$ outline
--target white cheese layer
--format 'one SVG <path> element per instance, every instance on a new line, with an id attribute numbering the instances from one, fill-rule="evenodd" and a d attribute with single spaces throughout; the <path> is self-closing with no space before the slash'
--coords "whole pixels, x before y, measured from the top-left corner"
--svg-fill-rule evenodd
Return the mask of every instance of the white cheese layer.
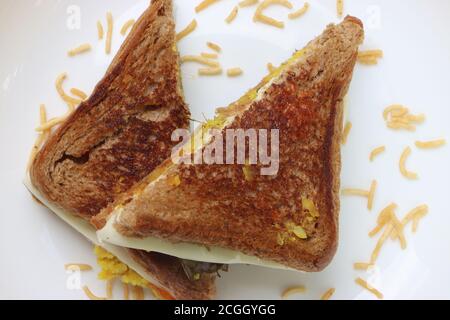
<path id="1" fill-rule="evenodd" d="M 177 257 L 183 259 L 213 263 L 224 264 L 247 264 L 275 269 L 292 270 L 292 269 L 275 262 L 267 261 L 254 256 L 250 256 L 234 250 L 219 247 L 211 246 L 206 247 L 201 245 L 183 242 L 174 243 L 166 240 L 153 237 L 137 238 L 126 237 L 120 234 L 114 226 L 115 222 L 120 218 L 121 209 L 116 209 L 111 216 L 104 228 L 97 232 L 98 239 L 103 243 L 106 242 L 114 245 L 136 249 L 147 251 L 151 251 L 158 252 Z"/>
<path id="2" fill-rule="evenodd" d="M 86 221 L 69 213 L 66 212 L 60 208 L 52 204 L 48 201 L 42 195 L 32 184 L 28 174 L 24 180 L 24 184 L 29 191 L 40 201 L 47 207 L 55 213 L 55 214 L 94 244 L 102 247 L 112 254 L 125 264 L 136 272 L 142 277 L 154 285 L 164 288 L 166 288 L 150 274 L 141 265 L 134 261 L 134 260 L 128 252 L 127 249 L 109 244 L 100 242 L 97 237 L 95 228 Z"/>

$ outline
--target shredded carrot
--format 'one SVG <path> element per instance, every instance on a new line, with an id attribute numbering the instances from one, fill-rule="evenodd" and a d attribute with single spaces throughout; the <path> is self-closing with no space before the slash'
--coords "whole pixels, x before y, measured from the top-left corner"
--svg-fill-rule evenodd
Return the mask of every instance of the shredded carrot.
<path id="1" fill-rule="evenodd" d="M 370 190 L 368 195 L 368 199 L 367 208 L 371 211 L 373 207 L 373 204 L 375 193 L 377 186 L 377 181 L 375 180 L 373 180 L 371 184 Z"/>
<path id="2" fill-rule="evenodd" d="M 134 25 L 136 21 L 133 19 L 131 19 L 126 22 L 125 23 L 121 29 L 121 32 L 122 36 L 125 36 L 129 29 Z"/>
<path id="3" fill-rule="evenodd" d="M 370 153 L 370 161 L 372 161 L 373 162 L 377 156 L 386 151 L 386 147 L 385 146 L 381 146 L 376 148 Z"/>
<path id="4" fill-rule="evenodd" d="M 210 6 L 220 1 L 218 0 L 205 0 L 195 7 L 196 14 L 206 9 Z"/>
<path id="5" fill-rule="evenodd" d="M 221 48 L 220 46 L 216 44 L 211 42 L 207 42 L 207 46 L 213 50 L 219 53 L 220 53 L 222 49 Z"/>
<path id="6" fill-rule="evenodd" d="M 377 226 L 369 233 L 369 237 L 372 237 L 379 233 L 382 229 L 384 227 L 391 221 L 391 218 L 395 209 L 397 208 L 397 204 L 393 203 L 389 205 L 381 211 L 377 219 Z"/>
<path id="7" fill-rule="evenodd" d="M 361 189 L 343 189 L 342 191 L 342 195 L 349 196 L 354 196 L 369 197 L 369 192 L 365 190 Z"/>
<path id="8" fill-rule="evenodd" d="M 223 70 L 221 69 L 223 68 L 217 67 L 213 68 L 201 68 L 198 70 L 198 74 L 201 76 L 213 76 L 222 74 Z"/>
<path id="9" fill-rule="evenodd" d="M 112 41 L 112 37 L 114 24 L 113 17 L 111 13 L 112 12 L 107 12 L 106 19 L 107 17 L 107 35 L 105 47 L 105 52 L 106 54 L 110 54 L 111 53 Z"/>
<path id="10" fill-rule="evenodd" d="M 372 253 L 370 262 L 371 264 L 375 264 L 379 256 L 379 254 L 385 242 L 389 237 L 392 231 L 393 231 L 393 227 L 392 224 L 390 224 L 386 226 L 386 228 L 384 232 L 378 241 L 374 250 Z"/>
<path id="11" fill-rule="evenodd" d="M 285 299 L 289 296 L 295 294 L 301 293 L 305 293 L 306 292 L 306 288 L 303 286 L 297 286 L 295 287 L 291 287 L 284 290 L 282 294 L 282 298 Z"/>
<path id="12" fill-rule="evenodd" d="M 82 288 L 87 297 L 91 300 L 107 300 L 109 299 L 105 297 L 101 297 L 97 296 L 94 294 L 92 292 L 87 286 L 83 286 Z"/>
<path id="13" fill-rule="evenodd" d="M 187 36 L 194 31 L 197 27 L 197 22 L 194 18 L 189 25 L 184 29 L 176 35 L 176 40 L 179 41 Z"/>
<path id="14" fill-rule="evenodd" d="M 228 69 L 227 72 L 228 77 L 236 77 L 242 75 L 243 72 L 242 69 L 238 68 L 230 68 L 232 69 Z"/>
<path id="15" fill-rule="evenodd" d="M 81 54 L 91 50 L 91 48 L 92 48 L 90 44 L 83 44 L 67 52 L 70 57 L 73 57 L 79 54 Z"/>
<path id="16" fill-rule="evenodd" d="M 322 295 L 321 300 L 329 300 L 335 292 L 335 288 L 331 288 L 328 290 Z"/>
<path id="17" fill-rule="evenodd" d="M 74 270 L 85 271 L 89 271 L 93 269 L 92 266 L 88 265 L 88 264 L 70 263 L 69 264 L 65 264 L 65 270 Z"/>
<path id="18" fill-rule="evenodd" d="M 156 298 L 166 300 L 175 300 L 175 298 L 167 291 L 154 285 L 150 283 L 148 285 L 151 290 L 155 296 Z"/>
<path id="19" fill-rule="evenodd" d="M 210 59 L 217 59 L 218 57 L 218 55 L 214 53 L 210 53 L 202 52 L 201 55 L 203 58 Z"/>
<path id="20" fill-rule="evenodd" d="M 41 132 L 49 130 L 58 125 L 62 123 L 66 120 L 68 115 L 65 115 L 65 116 L 54 118 L 50 120 L 44 124 L 40 125 L 39 127 L 35 129 L 37 132 Z"/>
<path id="21" fill-rule="evenodd" d="M 383 57 L 384 54 L 382 50 L 377 49 L 373 50 L 359 51 L 358 56 L 363 58 L 366 57 L 375 57 L 379 58 Z"/>
<path id="22" fill-rule="evenodd" d="M 367 208 L 372 211 L 375 193 L 377 186 L 377 182 L 375 179 L 371 184 L 370 189 L 369 191 L 361 189 L 350 188 L 344 189 L 342 191 L 342 195 L 347 196 L 353 196 L 366 197 L 368 200 L 367 204 Z"/>
<path id="23" fill-rule="evenodd" d="M 84 101 L 85 100 L 86 100 L 88 96 L 87 95 L 86 93 L 81 90 L 76 88 L 72 88 L 70 91 L 71 94 L 78 97 L 79 98 Z"/>
<path id="24" fill-rule="evenodd" d="M 347 143 L 348 139 L 348 137 L 352 128 L 352 123 L 348 121 L 345 126 L 343 131 L 342 140 L 342 144 L 345 145 Z"/>
<path id="25" fill-rule="evenodd" d="M 369 263 L 354 263 L 354 269 L 357 270 L 362 270 L 366 271 L 369 270 L 369 269 L 374 267 L 376 265 Z"/>
<path id="26" fill-rule="evenodd" d="M 358 62 L 364 64 L 369 65 L 373 65 L 378 64 L 378 59 L 382 58 L 384 54 L 382 50 L 369 50 L 365 51 L 359 51 L 358 56 Z"/>
<path id="27" fill-rule="evenodd" d="M 426 205 L 422 205 L 413 209 L 403 218 L 401 224 L 405 227 L 407 226 L 406 225 L 412 221 L 413 225 L 412 227 L 414 234 L 417 230 L 419 221 L 425 216 L 428 214 L 428 206 Z"/>
<path id="28" fill-rule="evenodd" d="M 256 4 L 260 1 L 256 0 L 244 0 L 240 2 L 239 1 L 239 6 L 242 8 L 251 6 Z"/>
<path id="29" fill-rule="evenodd" d="M 343 0 L 337 0 L 336 7 L 337 5 L 337 11 L 338 17 L 342 17 L 343 16 L 344 6 Z"/>
<path id="30" fill-rule="evenodd" d="M 64 81 L 67 77 L 67 73 L 61 73 L 57 78 L 55 82 L 55 86 L 58 93 L 62 99 L 66 102 L 69 107 L 69 111 L 73 111 L 75 107 L 75 106 L 79 105 L 82 101 L 82 100 L 71 97 L 65 93 L 64 89 L 63 88 L 63 83 Z"/>
<path id="31" fill-rule="evenodd" d="M 143 288 L 138 286 L 134 286 L 132 287 L 133 291 L 133 295 L 135 300 L 144 300 L 145 296 Z"/>
<path id="32" fill-rule="evenodd" d="M 360 278 L 355 279 L 355 281 L 358 285 L 359 285 L 373 294 L 379 299 L 382 300 L 383 298 L 383 294 L 378 290 L 374 288 L 374 287 L 370 285 L 364 280 Z"/>
<path id="33" fill-rule="evenodd" d="M 112 299 L 113 297 L 113 291 L 114 283 L 114 279 L 111 279 L 107 281 L 106 286 L 107 297 L 108 299 Z"/>
<path id="34" fill-rule="evenodd" d="M 27 167 L 27 171 L 29 171 L 34 160 L 38 152 L 42 145 L 47 139 L 51 131 L 47 130 L 42 130 L 36 139 L 29 156 Z M 40 125 L 44 125 L 47 121 L 47 117 L 46 108 L 44 104 L 40 104 Z"/>
<path id="35" fill-rule="evenodd" d="M 425 141 L 416 141 L 415 143 L 416 147 L 423 149 L 425 149 L 438 148 L 443 146 L 446 144 L 446 140 L 444 139 L 437 139 L 439 140 Z"/>
<path id="36" fill-rule="evenodd" d="M 220 67 L 220 65 L 217 61 L 213 61 L 205 58 L 201 56 L 185 55 L 187 56 L 182 56 L 180 60 L 182 64 L 183 63 L 190 62 L 194 62 L 202 64 L 208 66 L 212 68 L 216 68 Z"/>
<path id="37" fill-rule="evenodd" d="M 123 284 L 123 294 L 124 300 L 129 300 L 129 285 L 124 283 Z"/>
<path id="38" fill-rule="evenodd" d="M 308 2 L 306 2 L 303 7 L 293 13 L 291 13 L 288 15 L 289 19 L 294 19 L 298 18 L 302 16 L 308 11 L 309 7 L 310 6 Z"/>
<path id="39" fill-rule="evenodd" d="M 225 20 L 229 25 L 232 21 L 234 21 L 237 16 L 238 12 L 238 6 L 235 6 Z"/>
<path id="40" fill-rule="evenodd" d="M 98 39 L 101 40 L 103 39 L 104 35 L 104 31 L 103 26 L 101 22 L 102 21 L 97 21 L 97 29 Z"/>
<path id="41" fill-rule="evenodd" d="M 293 9 L 293 6 L 289 1 L 285 0 L 264 0 L 257 8 L 255 13 L 253 19 L 256 22 L 260 22 L 279 28 L 284 28 L 284 22 L 276 20 L 272 18 L 267 16 L 263 13 L 265 9 L 272 5 L 280 5 L 285 7 L 289 9 Z"/>
<path id="42" fill-rule="evenodd" d="M 406 237 L 405 239 L 404 232 L 404 227 L 402 224 L 395 215 L 394 213 L 391 218 L 391 223 L 393 227 L 393 231 L 391 235 L 395 241 L 395 239 L 398 239 L 400 242 L 402 250 L 405 250 L 407 246 Z"/>
<path id="43" fill-rule="evenodd" d="M 400 158 L 399 165 L 400 171 L 402 175 L 408 179 L 409 179 L 413 180 L 418 179 L 418 175 L 415 173 L 411 172 L 406 169 L 406 162 L 411 153 L 411 148 L 409 147 L 407 147 L 403 152 Z"/>
<path id="44" fill-rule="evenodd" d="M 416 125 L 425 122 L 425 115 L 422 114 L 418 115 L 413 115 L 409 113 L 409 109 L 401 105 L 391 105 L 386 108 L 383 112 L 383 117 L 387 123 L 387 127 L 394 130 L 401 130 L 416 131 Z"/>

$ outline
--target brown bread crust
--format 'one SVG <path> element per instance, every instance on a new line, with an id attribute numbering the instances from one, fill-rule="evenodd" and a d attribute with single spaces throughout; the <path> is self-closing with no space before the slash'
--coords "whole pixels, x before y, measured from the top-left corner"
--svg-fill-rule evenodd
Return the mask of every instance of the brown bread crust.
<path id="1" fill-rule="evenodd" d="M 90 98 L 79 106 L 66 122 L 53 134 L 36 157 L 30 171 L 32 183 L 48 200 L 65 210 L 86 220 L 90 220 L 119 195 L 144 177 L 169 156 L 173 145 L 171 134 L 176 128 L 188 128 L 190 115 L 182 95 L 178 64 L 178 54 L 174 47 L 176 42 L 171 0 L 153 0 L 152 4 L 135 25 L 129 36 L 114 59 L 106 74 L 96 87 Z M 193 283 L 186 277 L 178 259 L 155 253 L 134 252 L 133 257 L 176 297 L 182 299 L 211 298 L 214 293 L 214 276 L 207 276 L 201 281 Z"/>
<path id="2" fill-rule="evenodd" d="M 253 181 L 246 181 L 242 165 L 180 165 L 169 168 L 168 177 L 178 175 L 182 181 L 179 186 L 172 186 L 169 179 L 160 179 L 144 188 L 141 194 L 125 204 L 116 227 L 123 235 L 137 237 L 154 236 L 168 239 L 229 248 L 305 271 L 320 271 L 328 265 L 335 253 L 338 241 L 339 195 L 340 181 L 340 145 L 342 132 L 343 102 L 351 80 L 359 46 L 363 40 L 364 33 L 361 22 L 356 18 L 348 17 L 342 24 L 329 26 L 322 35 L 309 44 L 301 61 L 284 71 L 281 79 L 270 86 L 261 100 L 252 103 L 247 111 L 237 117 L 229 128 L 280 129 L 280 170 L 276 176 L 256 176 Z M 308 235 L 308 240 L 302 240 L 289 233 L 292 238 L 283 244 L 279 244 L 279 235 L 287 233 L 286 222 L 291 222 L 304 227 Z M 312 222 L 302 206 L 302 197 L 312 200 L 321 216 Z"/>

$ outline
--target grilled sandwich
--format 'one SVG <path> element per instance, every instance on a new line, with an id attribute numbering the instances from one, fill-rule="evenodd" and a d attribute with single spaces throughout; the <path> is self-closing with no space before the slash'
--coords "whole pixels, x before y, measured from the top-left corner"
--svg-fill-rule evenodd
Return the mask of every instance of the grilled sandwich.
<path id="1" fill-rule="evenodd" d="M 177 256 L 218 263 L 234 261 L 316 272 L 325 268 L 334 256 L 338 241 L 340 170 L 340 147 L 343 123 L 343 100 L 349 88 L 360 45 L 365 37 L 361 20 L 349 16 L 341 24 L 328 26 L 324 32 L 271 74 L 239 100 L 226 108 L 217 110 L 217 117 L 200 128 L 181 151 L 183 157 L 189 156 L 191 161 L 203 153 L 230 129 L 279 130 L 278 145 L 269 144 L 268 154 L 279 152 L 279 167 L 275 174 L 268 175 L 262 174 L 265 164 L 258 159 L 257 163 L 239 162 L 235 152 L 229 164 L 194 164 L 194 162 L 166 160 L 159 168 L 95 217 L 93 222 L 103 229 L 97 233 L 101 239 L 118 245 L 151 251 L 170 252 Z M 199 148 L 192 148 L 199 134 L 204 142 Z M 245 143 L 245 156 L 249 155 L 249 143 Z M 219 142 L 223 150 L 227 149 L 225 143 Z M 222 135 L 210 133 L 213 128 Z"/>
<path id="2" fill-rule="evenodd" d="M 172 131 L 179 128 L 188 128 L 190 114 L 183 97 L 173 16 L 172 0 L 153 0 L 149 7 L 136 24 L 114 59 L 106 74 L 87 101 L 83 102 L 76 110 L 49 138 L 37 155 L 30 169 L 27 186 L 33 194 L 66 221 L 98 245 L 94 226 L 89 223 L 102 209 L 115 201 L 118 195 L 126 191 L 150 173 L 168 157 L 174 144 L 171 140 Z M 171 296 L 178 299 L 210 299 L 215 293 L 214 279 L 216 270 L 213 265 L 196 263 L 157 253 L 118 248 L 107 244 L 100 244 L 153 285 L 161 289 L 162 296 Z M 190 277 L 197 270 L 200 276 Z"/>

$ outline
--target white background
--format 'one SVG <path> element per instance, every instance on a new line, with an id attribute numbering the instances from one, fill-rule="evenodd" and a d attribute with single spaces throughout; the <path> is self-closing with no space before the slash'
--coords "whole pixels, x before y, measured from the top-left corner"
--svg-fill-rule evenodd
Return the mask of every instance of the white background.
<path id="1" fill-rule="evenodd" d="M 283 288 L 294 285 L 305 285 L 308 293 L 292 297 L 296 299 L 316 299 L 330 287 L 336 287 L 336 299 L 373 299 L 372 295 L 355 285 L 354 279 L 359 276 L 367 279 L 389 299 L 404 298 L 450 298 L 450 256 L 449 147 L 431 151 L 417 150 L 413 145 L 414 141 L 441 137 L 450 138 L 449 120 L 450 82 L 450 2 L 442 0 L 412 0 L 380 1 L 346 0 L 345 12 L 360 17 L 366 24 L 367 34 L 363 49 L 382 48 L 386 56 L 377 67 L 357 66 L 347 101 L 348 117 L 354 124 L 348 143 L 343 149 L 342 186 L 367 188 L 375 177 L 379 183 L 373 212 L 367 212 L 363 198 L 342 198 L 340 241 L 339 251 L 329 268 L 319 274 L 305 274 L 243 266 L 234 266 L 218 280 L 218 297 L 223 299 L 240 298 L 279 298 Z M 63 114 L 67 109 L 54 90 L 54 81 L 61 72 L 69 72 L 65 88 L 78 87 L 89 93 L 105 71 L 112 57 L 104 54 L 104 43 L 97 40 L 95 23 L 100 17 L 104 23 L 106 11 L 111 10 L 116 22 L 113 44 L 115 52 L 123 40 L 118 30 L 127 19 L 138 17 L 148 4 L 148 0 L 45 0 L 2 0 L 0 4 L 0 204 L 0 298 L 67 299 L 84 299 L 83 291 L 67 289 L 68 276 L 63 267 L 68 261 L 95 264 L 92 245 L 47 210 L 33 202 L 21 182 L 38 121 L 38 105 L 46 103 L 51 117 Z M 193 9 L 199 0 L 175 0 L 177 29 L 182 29 L 195 17 L 199 24 L 198 30 L 179 43 L 181 54 L 197 54 L 206 50 L 206 41 L 218 42 L 223 49 L 220 59 L 223 68 L 240 67 L 245 71 L 241 78 L 230 79 L 226 77 L 200 78 L 196 75 L 197 65 L 183 65 L 183 79 L 186 97 L 195 119 L 212 116 L 216 107 L 227 105 L 253 86 L 267 73 L 266 64 L 270 62 L 277 64 L 288 58 L 295 48 L 300 49 L 329 23 L 337 20 L 334 0 L 310 0 L 311 10 L 301 19 L 290 21 L 286 19 L 288 9 L 273 7 L 266 12 L 287 22 L 284 31 L 252 22 L 254 7 L 241 10 L 236 20 L 229 26 L 223 21 L 238 0 L 225 0 L 196 16 Z M 417 235 L 407 231 L 408 249 L 402 252 L 398 243 L 389 242 L 382 251 L 377 270 L 368 274 L 352 270 L 352 262 L 368 260 L 376 241 L 366 235 L 375 225 L 377 213 L 393 200 L 399 204 L 398 217 L 420 204 L 427 203 L 431 212 L 421 223 Z M 403 103 L 416 113 L 426 113 L 427 120 L 415 133 L 388 131 L 380 114 L 384 108 L 393 103 Z M 407 166 L 420 175 L 419 181 L 407 181 L 399 174 L 398 163 L 401 152 L 408 144 L 414 149 Z M 96 280 L 96 272 L 82 273 L 82 282 L 99 295 L 104 293 L 104 284 Z M 69 30 L 67 9 L 74 5 L 81 9 L 81 29 Z M 75 58 L 68 58 L 66 51 L 86 41 L 95 47 L 91 52 Z M 373 163 L 368 160 L 369 152 L 378 145 L 386 145 L 388 150 Z M 291 0 L 297 9 L 304 1 Z"/>

